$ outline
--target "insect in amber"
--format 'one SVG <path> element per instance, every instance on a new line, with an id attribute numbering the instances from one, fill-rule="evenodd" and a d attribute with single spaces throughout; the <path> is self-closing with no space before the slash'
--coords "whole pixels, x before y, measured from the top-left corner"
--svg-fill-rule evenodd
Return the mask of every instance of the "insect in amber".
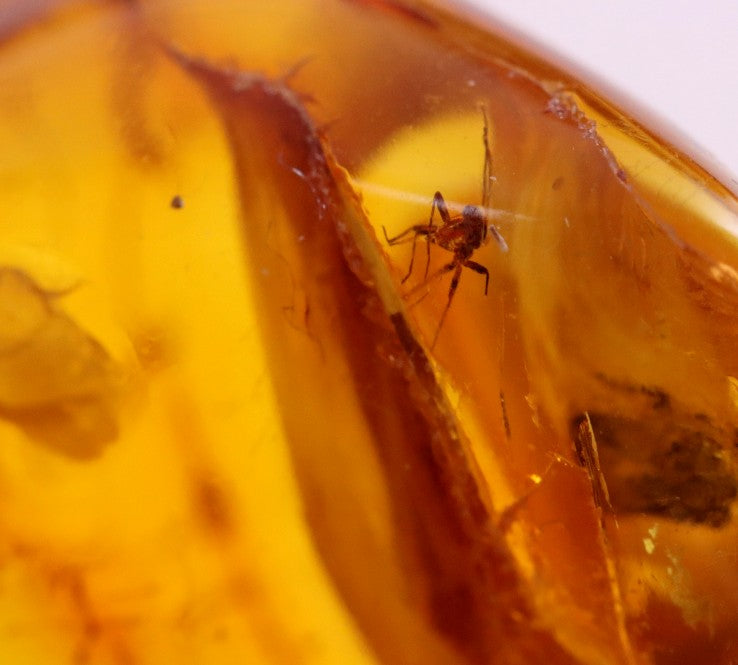
<path id="1" fill-rule="evenodd" d="M 452 215 L 441 192 L 435 191 L 428 224 L 413 225 L 393 237 L 389 237 L 384 226 L 382 228 L 387 244 L 391 246 L 407 242 L 412 242 L 411 256 L 407 273 L 402 279 L 402 283 L 406 282 L 412 274 L 418 237 L 424 237 L 426 241 L 426 264 L 423 282 L 410 291 L 409 295 L 453 270 L 447 301 L 442 313 L 430 348 L 435 346 L 444 321 L 452 302 L 459 283 L 463 267 L 467 267 L 485 277 L 485 296 L 488 292 L 489 282 L 489 271 L 484 265 L 470 259 L 474 252 L 486 243 L 488 231 L 497 242 L 502 250 L 507 251 L 507 244 L 495 225 L 488 222 L 488 212 L 491 200 L 491 186 L 494 179 L 492 172 L 492 157 L 488 139 L 489 132 L 487 116 L 482 109 L 484 124 L 482 138 L 484 149 L 484 162 L 482 180 L 482 195 L 481 206 L 466 204 L 460 215 Z M 453 259 L 429 276 L 430 256 L 430 248 L 431 244 L 453 253 Z M 434 224 L 434 214 L 437 209 L 442 221 L 441 226 Z"/>

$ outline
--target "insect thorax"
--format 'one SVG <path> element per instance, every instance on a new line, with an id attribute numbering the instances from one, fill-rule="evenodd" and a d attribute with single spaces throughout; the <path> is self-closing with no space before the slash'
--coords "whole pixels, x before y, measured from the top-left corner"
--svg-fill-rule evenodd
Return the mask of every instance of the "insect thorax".
<path id="1" fill-rule="evenodd" d="M 484 212 L 480 207 L 472 205 L 466 205 L 462 211 L 462 217 L 466 231 L 466 242 L 474 249 L 478 248 L 482 243 L 486 235 L 487 228 Z"/>

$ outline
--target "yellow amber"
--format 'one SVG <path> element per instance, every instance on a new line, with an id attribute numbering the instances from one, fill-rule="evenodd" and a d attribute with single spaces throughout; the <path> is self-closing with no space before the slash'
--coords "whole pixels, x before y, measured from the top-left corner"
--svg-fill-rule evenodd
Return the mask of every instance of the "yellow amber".
<path id="1" fill-rule="evenodd" d="M 683 152 L 586 84 L 478 18 L 474 24 L 434 3 L 390 0 L 173 1 L 100 2 L 41 3 L 34 14 L 15 1 L 0 7 L 0 145 L 0 535 L 0 663 L 218 663 L 725 664 L 738 660 L 735 497 L 738 399 L 738 205 L 734 194 Z M 477 243 L 462 224 L 483 218 L 501 241 Z M 413 243 L 387 245 L 382 229 L 417 241 L 414 269 L 406 281 Z M 436 190 L 448 204 L 449 220 L 429 221 Z M 450 278 L 458 266 L 462 275 L 447 313 Z"/>

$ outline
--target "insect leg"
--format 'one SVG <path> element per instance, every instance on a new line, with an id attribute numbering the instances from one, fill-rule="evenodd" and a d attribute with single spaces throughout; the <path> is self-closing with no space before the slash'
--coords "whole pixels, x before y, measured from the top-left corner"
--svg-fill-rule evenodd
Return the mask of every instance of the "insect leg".
<path id="1" fill-rule="evenodd" d="M 411 257 L 407 273 L 400 283 L 405 283 L 412 273 L 414 262 L 417 237 L 421 235 L 428 237 L 431 232 L 431 227 L 423 225 L 414 225 L 397 235 L 391 238 L 388 236 L 384 225 L 382 228 L 387 244 L 392 245 L 401 244 L 405 242 L 412 242 Z M 405 238 L 411 233 L 413 234 L 412 238 Z"/>
<path id="2" fill-rule="evenodd" d="M 433 216 L 436 208 L 441 216 L 444 227 L 451 224 L 451 218 L 445 200 L 440 192 L 436 191 L 433 198 L 428 227 L 429 233 L 426 239 L 426 252 L 427 256 L 426 267 L 424 276 L 424 280 L 428 280 L 428 273 L 430 262 L 430 248 L 431 238 L 434 233 L 435 229 L 433 222 Z"/>
<path id="3" fill-rule="evenodd" d="M 406 236 L 411 233 L 415 233 L 417 236 L 418 228 L 424 228 L 426 227 L 412 226 L 406 229 L 397 235 L 393 237 L 389 237 L 384 226 L 382 228 L 386 242 L 390 246 L 403 243 L 408 242 L 412 240 L 412 238 L 402 239 Z"/>
<path id="4" fill-rule="evenodd" d="M 485 276 L 485 295 L 487 295 L 489 282 L 489 273 L 488 269 L 484 266 L 476 262 L 468 260 L 463 263 L 463 265 L 475 271 L 476 272 Z"/>
<path id="5" fill-rule="evenodd" d="M 446 203 L 441 193 L 436 191 L 434 195 L 433 202 L 433 207 L 431 213 L 431 217 L 432 219 L 433 208 L 437 208 L 442 219 L 444 226 L 450 225 L 452 222 L 450 214 Z M 432 227 L 432 224 L 428 225 Z"/>
<path id="6" fill-rule="evenodd" d="M 430 283 L 431 283 L 456 267 L 456 262 L 452 262 L 445 265 L 435 271 L 426 279 L 421 283 L 415 286 L 404 295 L 405 299 L 410 297 L 422 289 L 427 289 Z"/>
<path id="7" fill-rule="evenodd" d="M 439 336 L 443 324 L 449 309 L 459 282 L 463 265 L 462 263 L 454 262 L 444 267 L 450 270 L 455 268 L 455 271 L 451 281 L 447 302 L 442 314 L 431 345 L 431 349 L 434 348 Z"/>

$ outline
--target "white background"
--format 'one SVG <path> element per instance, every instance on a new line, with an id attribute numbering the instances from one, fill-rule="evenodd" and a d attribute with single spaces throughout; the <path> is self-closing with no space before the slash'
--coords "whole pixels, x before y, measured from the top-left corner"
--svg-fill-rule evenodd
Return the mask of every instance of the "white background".
<path id="1" fill-rule="evenodd" d="M 596 74 L 660 116 L 725 167 L 738 184 L 738 0 L 607 0 L 465 0 L 470 4 L 480 7 Z"/>

